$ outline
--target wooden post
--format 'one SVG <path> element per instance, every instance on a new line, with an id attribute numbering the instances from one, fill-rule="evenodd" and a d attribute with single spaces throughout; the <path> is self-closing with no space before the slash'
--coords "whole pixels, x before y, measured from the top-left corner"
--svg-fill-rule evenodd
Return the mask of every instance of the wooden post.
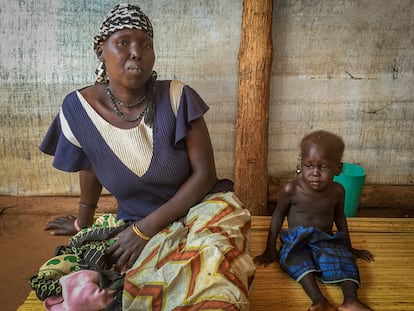
<path id="1" fill-rule="evenodd" d="M 236 124 L 235 189 L 237 195 L 253 215 L 266 215 L 268 175 L 267 165 L 268 143 L 268 124 L 271 66 L 273 57 L 272 38 L 272 0 L 243 0 L 243 7 L 241 37 L 239 56 L 238 101 L 238 112 Z"/>

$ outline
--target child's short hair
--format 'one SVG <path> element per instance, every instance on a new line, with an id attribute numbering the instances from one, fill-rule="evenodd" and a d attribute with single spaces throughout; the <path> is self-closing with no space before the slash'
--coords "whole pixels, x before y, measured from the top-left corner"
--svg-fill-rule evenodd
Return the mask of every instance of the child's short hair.
<path id="1" fill-rule="evenodd" d="M 312 132 L 304 137 L 301 142 L 300 147 L 302 152 L 309 146 L 313 144 L 319 144 L 325 146 L 329 146 L 329 151 L 335 158 L 337 160 L 340 162 L 342 158 L 345 146 L 344 142 L 341 137 L 333 133 L 323 130 L 318 130 L 313 132 Z"/>

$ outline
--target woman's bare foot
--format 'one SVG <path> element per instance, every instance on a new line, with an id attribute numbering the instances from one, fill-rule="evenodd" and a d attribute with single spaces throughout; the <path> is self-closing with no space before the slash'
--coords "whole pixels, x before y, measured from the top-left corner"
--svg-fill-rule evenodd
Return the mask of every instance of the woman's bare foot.
<path id="1" fill-rule="evenodd" d="M 320 302 L 311 306 L 308 311 L 337 311 L 337 308 L 336 308 L 329 303 L 330 302 L 325 301 L 324 302 Z"/>
<path id="2" fill-rule="evenodd" d="M 357 300 L 351 300 L 353 301 L 348 301 L 341 305 L 338 309 L 338 311 L 373 311 L 373 310 L 363 303 Z"/>

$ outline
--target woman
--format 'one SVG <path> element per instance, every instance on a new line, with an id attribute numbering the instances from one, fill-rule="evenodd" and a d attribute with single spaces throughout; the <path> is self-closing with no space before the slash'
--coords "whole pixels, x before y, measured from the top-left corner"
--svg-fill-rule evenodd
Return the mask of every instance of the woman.
<path id="1" fill-rule="evenodd" d="M 171 310 L 177 308 L 243 310 L 248 308 L 247 291 L 249 278 L 253 275 L 254 265 L 247 252 L 250 217 L 248 211 L 242 207 L 231 191 L 229 181 L 217 180 L 212 146 L 203 116 L 208 107 L 193 89 L 176 81 L 158 81 L 152 69 L 155 61 L 152 26 L 148 18 L 136 5 L 121 4 L 114 7 L 105 18 L 94 40 L 94 49 L 101 63 L 97 70 L 98 77 L 95 84 L 69 94 L 64 100 L 61 111 L 50 128 L 41 146 L 43 152 L 54 155 L 54 166 L 63 171 L 80 171 L 80 205 L 77 219 L 71 216 L 54 219 L 46 227 L 59 235 L 71 235 L 83 228 L 90 228 L 94 221 L 95 210 L 103 187 L 113 194 L 118 203 L 116 227 L 122 229 L 107 247 L 105 255 L 106 267 L 112 266 L 125 277 L 122 299 L 123 310 Z M 60 303 L 70 303 L 70 290 L 63 288 Z"/>

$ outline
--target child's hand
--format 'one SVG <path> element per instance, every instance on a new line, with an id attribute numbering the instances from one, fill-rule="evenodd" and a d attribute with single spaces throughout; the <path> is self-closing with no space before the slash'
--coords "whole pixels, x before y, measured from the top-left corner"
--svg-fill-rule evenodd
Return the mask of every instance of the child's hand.
<path id="1" fill-rule="evenodd" d="M 261 255 L 254 257 L 254 263 L 258 265 L 262 265 L 266 267 L 267 266 L 273 262 L 278 260 L 278 254 L 276 250 L 273 251 L 265 250 L 265 252 Z"/>
<path id="2" fill-rule="evenodd" d="M 368 262 L 370 262 L 374 260 L 374 257 L 370 251 L 366 250 L 361 250 L 352 248 L 351 251 L 355 257 L 360 258 Z"/>

